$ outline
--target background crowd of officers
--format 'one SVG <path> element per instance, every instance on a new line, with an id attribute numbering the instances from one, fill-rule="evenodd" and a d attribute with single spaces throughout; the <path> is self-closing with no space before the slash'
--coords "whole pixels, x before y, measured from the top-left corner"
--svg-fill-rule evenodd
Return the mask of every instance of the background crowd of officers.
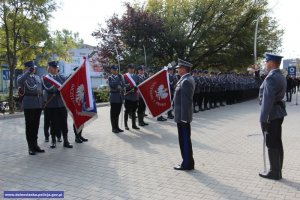
<path id="1" fill-rule="evenodd" d="M 287 82 L 286 93 L 286 102 L 291 102 L 292 100 L 292 94 L 296 94 L 297 91 L 299 91 L 300 83 L 300 78 L 298 78 L 291 76 L 287 75 L 286 78 Z"/>
<path id="2" fill-rule="evenodd" d="M 239 74 L 234 72 L 226 73 L 218 73 L 195 69 L 191 72 L 195 81 L 196 85 L 193 98 L 194 112 L 195 113 L 216 108 L 222 106 L 234 104 L 254 98 L 258 97 L 259 87 L 262 81 L 259 77 L 249 74 Z M 123 75 L 119 74 L 119 67 L 114 64 L 111 68 L 112 74 L 108 79 L 108 83 L 110 90 L 111 118 L 112 132 L 117 133 L 125 131 L 120 129 L 118 124 L 122 106 L 123 100 L 125 109 L 124 118 L 125 129 L 129 131 L 128 120 L 131 117 L 132 125 L 132 129 L 139 129 L 136 122 L 136 118 L 138 118 L 138 126 L 144 126 L 148 125 L 144 120 L 146 107 L 145 103 L 138 91 L 137 86 L 154 74 L 154 72 L 150 71 L 146 72 L 144 66 L 139 66 L 136 68 L 131 63 L 127 67 L 127 74 Z M 176 84 L 180 77 L 175 70 L 175 66 L 168 65 L 169 82 L 172 100 L 173 98 Z M 136 85 L 132 86 L 124 76 L 130 76 L 134 80 Z M 172 119 L 174 118 L 171 110 L 167 114 L 167 118 Z M 156 119 L 160 121 L 168 120 L 162 116 L 161 116 Z"/>

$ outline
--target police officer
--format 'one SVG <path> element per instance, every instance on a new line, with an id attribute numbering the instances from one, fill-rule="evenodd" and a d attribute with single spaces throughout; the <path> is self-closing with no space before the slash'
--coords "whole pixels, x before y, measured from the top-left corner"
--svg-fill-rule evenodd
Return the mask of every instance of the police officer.
<path id="1" fill-rule="evenodd" d="M 191 128 L 190 123 L 192 122 L 193 108 L 193 98 L 195 87 L 195 82 L 193 78 L 190 73 L 191 68 L 192 64 L 178 58 L 178 64 L 177 68 L 179 73 L 181 77 L 177 84 L 175 91 L 174 99 L 175 121 L 177 123 L 179 142 L 183 162 L 179 165 L 173 168 L 176 170 L 190 170 L 194 169 L 194 163 L 192 146 L 191 139 Z"/>
<path id="2" fill-rule="evenodd" d="M 193 99 L 193 104 L 194 108 L 193 112 L 196 113 L 198 113 L 200 110 L 200 106 L 198 106 L 198 111 L 196 108 L 200 91 L 200 88 L 198 78 L 198 71 L 199 70 L 196 69 L 192 70 L 192 77 L 194 78 L 195 84 L 195 89 Z"/>
<path id="3" fill-rule="evenodd" d="M 26 140 L 27 140 L 29 152 L 29 155 L 35 155 L 36 152 L 41 153 L 46 152 L 38 146 L 38 132 L 43 103 L 42 89 L 42 82 L 39 76 L 35 75 L 35 70 L 36 72 L 35 66 L 33 61 L 29 61 L 24 63 L 26 68 L 24 73 L 17 78 L 17 80 L 19 87 L 23 88 L 24 96 L 22 102 L 22 108 L 24 109 L 25 123 Z"/>
<path id="4" fill-rule="evenodd" d="M 63 136 L 64 143 L 64 147 L 69 148 L 73 148 L 73 146 L 69 143 L 68 138 L 68 129 L 67 118 L 68 116 L 66 108 L 63 102 L 61 97 L 60 92 L 54 85 L 54 84 L 46 80 L 44 80 L 44 87 L 47 92 L 47 103 L 46 107 L 48 114 L 49 112 L 50 124 L 50 132 L 52 141 L 51 144 L 50 148 L 55 148 L 56 146 L 56 140 L 55 136 L 61 131 Z M 56 61 L 50 61 L 52 62 L 48 62 L 48 66 L 49 76 L 53 78 L 53 79 L 61 84 L 62 84 L 66 81 L 66 77 L 58 73 L 58 62 Z"/>
<path id="5" fill-rule="evenodd" d="M 134 68 L 133 64 L 129 64 L 127 67 L 128 71 L 128 73 L 124 74 L 125 88 L 126 88 L 125 95 L 125 112 L 124 117 L 125 129 L 128 130 L 129 130 L 128 123 L 128 119 L 129 115 L 131 115 L 132 123 L 132 128 L 135 129 L 139 129 L 139 128 L 136 124 L 136 112 L 138 105 L 139 98 L 137 86 L 139 83 L 138 84 L 138 79 L 136 74 L 134 74 Z"/>
<path id="6" fill-rule="evenodd" d="M 137 108 L 138 118 L 139 126 L 143 126 L 150 125 L 144 121 L 144 116 L 146 108 L 146 105 L 141 95 L 139 95 L 138 110 Z M 137 73 L 138 83 L 140 84 L 146 80 L 147 78 L 145 76 L 144 71 L 144 67 L 142 66 L 140 66 L 137 68 L 138 74 Z"/>
<path id="7" fill-rule="evenodd" d="M 260 94 L 259 94 L 261 106 L 260 121 L 262 130 L 265 135 L 266 132 L 266 145 L 268 149 L 269 160 L 270 164 L 270 168 L 269 172 L 265 173 L 260 173 L 259 176 L 270 179 L 278 180 L 282 178 L 283 153 L 282 136 L 282 125 L 284 118 L 287 114 L 285 109 L 285 105 L 283 99 L 285 95 L 286 87 L 286 80 L 280 71 L 279 67 L 281 62 L 282 56 L 271 54 L 266 54 L 266 69 L 268 74 L 260 88 Z"/>
<path id="8" fill-rule="evenodd" d="M 175 86 L 178 80 L 177 80 L 175 75 L 174 74 L 174 69 L 171 63 L 168 64 L 168 69 L 169 83 L 171 96 L 171 100 L 173 101 L 175 89 Z M 174 119 L 174 115 L 172 114 L 172 110 L 169 110 L 167 114 L 168 114 L 167 118 L 170 119 Z"/>
<path id="9" fill-rule="evenodd" d="M 118 124 L 119 120 L 119 117 L 123 103 L 124 95 L 125 83 L 123 77 L 118 71 L 119 70 L 118 66 L 114 65 L 111 66 L 111 71 L 112 75 L 108 77 L 108 83 L 110 90 L 110 94 L 109 99 L 111 108 L 110 111 L 110 118 L 111 122 L 112 130 L 113 133 L 117 133 L 124 132 L 124 130 L 120 129 Z"/>

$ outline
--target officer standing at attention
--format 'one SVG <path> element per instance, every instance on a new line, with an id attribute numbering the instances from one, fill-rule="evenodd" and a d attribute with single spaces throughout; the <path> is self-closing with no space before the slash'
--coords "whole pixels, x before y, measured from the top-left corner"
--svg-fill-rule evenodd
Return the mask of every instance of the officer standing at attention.
<path id="1" fill-rule="evenodd" d="M 35 75 L 35 66 L 33 61 L 29 61 L 24 64 L 26 68 L 24 73 L 17 78 L 17 80 L 19 87 L 23 88 L 24 96 L 22 102 L 22 108 L 24 109 L 25 123 L 26 140 L 27 140 L 29 151 L 29 155 L 35 155 L 36 152 L 41 153 L 46 152 L 38 146 L 38 132 L 43 103 L 43 97 L 42 92 L 43 88 L 42 86 L 42 82 L 39 76 Z"/>
<path id="2" fill-rule="evenodd" d="M 68 138 L 68 127 L 67 120 L 68 114 L 65 106 L 63 102 L 61 97 L 60 92 L 53 84 L 48 81 L 44 80 L 44 87 L 47 92 L 47 102 L 46 109 L 48 109 L 50 121 L 50 132 L 52 140 L 51 146 L 49 147 L 54 148 L 56 147 L 56 139 L 55 137 L 57 133 L 62 132 L 64 143 L 64 147 L 69 148 L 73 148 L 73 146 L 69 143 Z M 58 73 L 58 62 L 56 61 L 50 61 L 52 62 L 48 62 L 48 66 L 49 76 L 61 84 L 62 84 L 66 81 L 66 77 Z"/>
<path id="3" fill-rule="evenodd" d="M 173 168 L 176 170 L 194 170 L 194 163 L 192 146 L 191 139 L 191 128 L 190 123 L 192 122 L 193 108 L 193 98 L 195 87 L 195 83 L 194 79 L 190 73 L 192 66 L 192 64 L 178 58 L 178 67 L 177 65 L 178 72 L 181 77 L 176 86 L 175 90 L 174 99 L 175 121 L 177 124 L 178 133 L 180 149 L 183 162 L 179 165 Z"/>
<path id="4" fill-rule="evenodd" d="M 130 85 L 129 81 L 125 78 L 124 77 L 126 91 L 125 94 L 125 112 L 124 117 L 125 129 L 128 130 L 129 130 L 128 124 L 128 120 L 129 114 L 131 114 L 132 124 L 132 128 L 135 129 L 140 129 L 136 124 L 136 111 L 138 106 L 139 96 L 137 90 L 138 90 L 137 87 L 135 87 L 139 84 L 138 81 L 137 76 L 138 75 L 134 74 L 134 66 L 131 64 L 130 64 L 126 67 L 128 68 L 128 72 L 126 75 L 126 76 L 130 76 L 133 81 L 135 82 L 136 86 Z"/>
<path id="5" fill-rule="evenodd" d="M 139 100 L 137 114 L 138 112 L 138 122 L 139 126 L 145 126 L 150 124 L 146 123 L 145 124 L 144 117 L 145 112 L 146 108 L 146 105 L 141 95 L 139 95 Z M 142 66 L 140 66 L 137 68 L 138 72 L 137 76 L 138 80 L 139 85 L 140 84 L 146 80 L 147 78 L 145 76 L 144 71 L 144 67 Z"/>
<path id="6" fill-rule="evenodd" d="M 168 64 L 168 68 L 169 84 L 171 96 L 171 100 L 173 101 L 175 89 L 175 85 L 177 82 L 176 78 L 174 74 L 174 69 L 171 63 Z M 168 114 L 167 118 L 170 119 L 174 119 L 174 115 L 172 114 L 172 110 L 174 109 L 172 109 L 168 111 L 167 116 Z"/>
<path id="7" fill-rule="evenodd" d="M 286 78 L 282 74 L 279 68 L 281 62 L 282 56 L 271 54 L 266 54 L 266 69 L 268 74 L 261 86 L 259 95 L 260 99 L 261 108 L 260 119 L 261 126 L 263 133 L 266 133 L 266 145 L 268 149 L 269 160 L 270 164 L 270 168 L 269 172 L 265 173 L 260 173 L 259 176 L 270 179 L 277 180 L 282 179 L 282 170 L 284 151 L 283 153 L 282 136 L 282 125 L 284 118 L 287 114 L 285 108 L 285 103 L 282 101 L 285 95 L 286 87 Z"/>
<path id="8" fill-rule="evenodd" d="M 109 98 L 111 110 L 110 108 L 110 118 L 112 127 L 112 131 L 113 133 L 117 133 L 124 132 L 124 130 L 120 129 L 118 124 L 119 122 L 119 117 L 123 103 L 124 95 L 125 83 L 123 77 L 119 72 L 118 70 L 119 70 L 118 66 L 114 65 L 111 66 L 111 71 L 112 75 L 108 77 L 108 84 L 110 88 L 110 94 Z"/>

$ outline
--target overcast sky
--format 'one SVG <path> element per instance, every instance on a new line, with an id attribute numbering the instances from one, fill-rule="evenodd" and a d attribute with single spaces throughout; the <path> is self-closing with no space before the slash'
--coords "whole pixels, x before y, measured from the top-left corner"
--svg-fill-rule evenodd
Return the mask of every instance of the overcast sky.
<path id="1" fill-rule="evenodd" d="M 79 36 L 83 39 L 85 43 L 96 46 L 98 42 L 91 34 L 94 31 L 99 27 L 98 24 L 104 24 L 106 19 L 110 17 L 114 13 L 119 13 L 120 16 L 125 11 L 124 4 L 125 0 L 111 0 L 107 1 L 93 0 L 56 0 L 61 7 L 54 13 L 54 18 L 50 20 L 50 30 L 61 30 L 65 28 L 74 32 L 79 32 Z M 280 24 L 280 27 L 284 29 L 285 33 L 283 37 L 282 54 L 285 58 L 291 58 L 300 57 L 300 50 L 299 46 L 300 42 L 300 28 L 296 27 L 299 26 L 300 14 L 299 10 L 300 6 L 300 0 L 269 0 L 269 6 L 272 10 L 272 16 L 277 18 Z M 137 0 L 140 2 L 145 2 L 142 0 Z M 134 0 L 126 0 L 130 2 Z"/>

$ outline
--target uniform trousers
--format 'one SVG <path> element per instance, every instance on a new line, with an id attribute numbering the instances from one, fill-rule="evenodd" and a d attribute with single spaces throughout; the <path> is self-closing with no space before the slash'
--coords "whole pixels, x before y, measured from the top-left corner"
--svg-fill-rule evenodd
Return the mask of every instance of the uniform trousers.
<path id="1" fill-rule="evenodd" d="M 37 146 L 38 132 L 40 120 L 42 109 L 24 109 L 25 122 L 25 126 L 26 138 L 28 145 L 29 149 L 33 150 Z"/>
<path id="2" fill-rule="evenodd" d="M 191 128 L 190 123 L 187 123 L 181 122 L 177 124 L 179 143 L 181 154 L 183 161 L 181 165 L 182 168 L 194 168 L 194 163 L 192 146 L 191 137 Z"/>

